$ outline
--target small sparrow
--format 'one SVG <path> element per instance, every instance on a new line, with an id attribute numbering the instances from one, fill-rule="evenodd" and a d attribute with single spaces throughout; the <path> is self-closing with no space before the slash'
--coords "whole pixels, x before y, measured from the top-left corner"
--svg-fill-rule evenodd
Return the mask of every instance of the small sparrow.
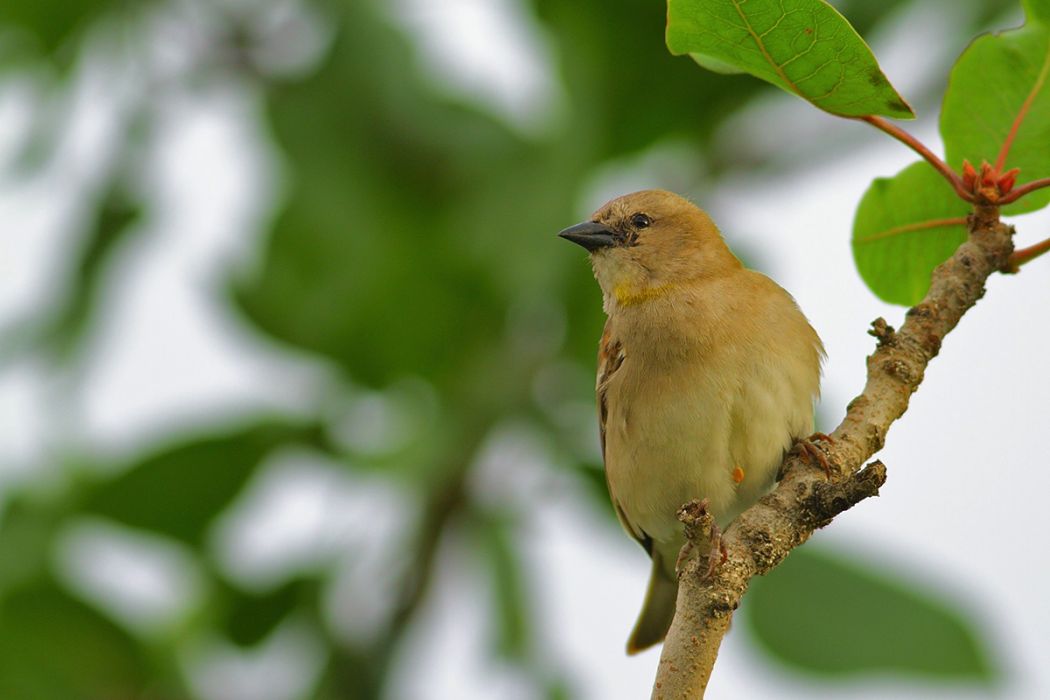
<path id="1" fill-rule="evenodd" d="M 724 527 L 773 487 L 784 454 L 813 431 L 813 405 L 818 393 L 823 344 L 790 295 L 766 276 L 744 267 L 732 253 L 707 213 L 670 191 L 650 190 L 622 196 L 604 205 L 587 221 L 561 231 L 558 235 L 587 249 L 602 293 L 607 320 L 599 347 L 596 389 L 602 451 L 611 501 L 622 526 L 652 557 L 652 572 L 642 611 L 626 645 L 630 655 L 663 641 L 674 615 L 677 592 L 676 563 L 685 538 L 676 511 L 691 499 L 705 499 L 717 525 Z"/>

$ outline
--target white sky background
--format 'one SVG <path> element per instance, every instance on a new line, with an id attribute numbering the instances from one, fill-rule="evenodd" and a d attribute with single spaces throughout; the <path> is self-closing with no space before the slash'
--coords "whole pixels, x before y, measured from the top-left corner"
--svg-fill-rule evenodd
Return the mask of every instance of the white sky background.
<path id="1" fill-rule="evenodd" d="M 1050 528 L 1050 469 L 1045 441 L 1050 351 L 1050 257 L 1038 260 L 1013 277 L 993 276 L 988 294 L 946 342 L 905 418 L 893 428 L 882 454 L 890 475 L 882 496 L 849 512 L 816 538 L 883 565 L 897 565 L 930 589 L 941 591 L 980 619 L 1009 681 L 995 697 L 1036 698 L 1050 694 L 1050 606 L 1045 603 L 1050 554 L 1041 544 Z M 268 215 L 280 167 L 255 122 L 252 96 L 227 85 L 199 99 L 167 105 L 160 150 L 152 155 L 160 213 L 119 257 L 122 273 L 109 281 L 109 320 L 99 328 L 65 419 L 85 432 L 71 437 L 108 452 L 130 451 L 173 423 L 202 425 L 275 405 L 292 409 L 312 403 L 326 369 L 261 342 L 221 305 L 217 285 L 228 264 L 252 251 L 259 219 Z M 897 327 L 904 310 L 882 304 L 864 287 L 853 267 L 848 240 L 854 206 L 873 176 L 891 175 L 915 159 L 907 149 L 876 134 L 846 162 L 814 165 L 788 182 L 746 177 L 695 193 L 720 223 L 732 245 L 757 253 L 767 272 L 794 294 L 828 347 L 823 414 L 833 422 L 863 383 L 864 357 L 874 346 L 866 325 L 879 314 Z M 582 699 L 648 697 L 659 651 L 628 659 L 622 647 L 641 601 L 649 564 L 634 543 L 610 528 L 565 477 L 549 467 L 537 440 L 508 436 L 511 457 L 487 462 L 484 469 L 516 479 L 514 492 L 496 496 L 527 499 L 534 511 L 523 543 L 547 642 L 542 654 L 567 671 Z M 401 0 L 395 13 L 420 40 L 429 68 L 456 93 L 480 100 L 528 134 L 556 127 L 561 89 L 554 78 L 556 58 L 514 0 L 444 0 L 440 14 L 422 0 Z M 403 661 L 412 669 L 389 694 L 392 699 L 527 698 L 529 688 L 510 670 L 495 668 L 487 657 L 483 583 L 472 572 L 469 553 L 449 550 L 436 580 L 432 602 L 411 635 Z M 0 181 L 0 329 L 48 301 L 48 285 L 71 245 L 65 218 L 76 214 L 51 205 L 48 194 L 64 184 L 58 172 L 31 188 Z M 771 667 L 743 642 L 739 624 L 724 647 L 711 686 L 712 698 L 899 698 L 967 697 L 957 689 L 919 684 L 817 686 Z M 45 444 L 45 427 L 70 387 L 27 361 L 0 366 L 0 463 L 8 475 L 30 468 L 62 446 Z M 258 489 L 266 508 L 243 506 L 259 526 L 245 538 L 265 542 L 258 529 L 284 534 L 320 503 L 332 521 L 311 523 L 317 533 L 348 530 L 339 509 L 361 505 L 361 484 L 329 485 L 344 474 L 302 464 L 300 479 L 286 458 Z M 581 183 L 580 217 L 622 190 L 667 184 L 659 161 L 643 158 L 612 166 L 592 183 Z M 243 692 L 214 692 L 213 697 L 252 697 L 268 664 L 233 660 L 199 669 L 197 683 L 207 691 L 249 676 Z M 836 132 L 865 127 L 833 119 L 772 89 L 766 107 L 801 122 L 800 130 Z M 0 161 L 9 155 L 23 127 L 25 88 L 0 85 Z M 106 109 L 85 98 L 70 153 L 106 138 Z M 928 60 L 895 39 L 887 56 L 874 42 L 891 78 L 907 92 L 906 75 Z M 1020 246 L 1050 235 L 1050 214 L 1018 219 Z M 280 653 L 288 644 L 273 642 L 290 678 L 301 678 L 315 662 Z M 923 140 L 936 144 L 935 121 L 927 117 L 916 127 Z M 243 524 L 230 523 L 216 546 L 227 548 Z M 302 525 L 283 541 L 310 541 Z M 938 23 L 925 20 L 923 33 L 938 32 Z M 762 122 L 751 113 L 739 123 Z M 322 548 L 338 547 L 329 534 Z"/>

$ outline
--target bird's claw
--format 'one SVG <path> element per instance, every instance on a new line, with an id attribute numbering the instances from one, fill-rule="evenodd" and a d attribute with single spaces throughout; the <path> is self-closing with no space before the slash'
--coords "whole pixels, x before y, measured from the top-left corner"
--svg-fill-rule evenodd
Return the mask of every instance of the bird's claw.
<path id="1" fill-rule="evenodd" d="M 688 558 L 692 551 L 692 543 L 688 540 L 687 540 L 680 550 L 676 561 L 675 570 L 677 572 L 681 572 L 684 564 Z"/>
<path id="2" fill-rule="evenodd" d="M 707 539 L 709 545 L 706 549 L 707 567 L 701 570 L 703 553 L 697 552 L 696 568 L 690 570 L 700 576 L 701 581 L 710 579 L 719 565 L 727 560 L 728 554 L 722 542 L 722 531 L 709 511 L 707 498 L 698 501 L 694 500 L 681 507 L 678 512 L 679 520 L 684 524 L 686 540 L 677 557 L 675 569 L 680 573 L 684 570 L 687 561 L 693 554 L 695 545 Z"/>
<path id="3" fill-rule="evenodd" d="M 703 575 L 702 580 L 707 580 L 712 578 L 717 568 L 727 560 L 728 554 L 726 549 L 722 541 L 722 532 L 720 527 L 712 520 L 711 527 L 710 542 L 711 546 L 708 552 L 708 565 L 706 570 Z"/>
<path id="4" fill-rule="evenodd" d="M 829 479 L 832 474 L 832 466 L 824 450 L 815 443 L 819 442 L 826 442 L 830 444 L 835 444 L 835 440 L 826 433 L 816 432 L 806 438 L 801 438 L 796 441 L 795 445 L 792 449 L 792 452 L 798 455 L 800 459 L 808 465 L 812 465 L 814 460 L 818 463 Z"/>

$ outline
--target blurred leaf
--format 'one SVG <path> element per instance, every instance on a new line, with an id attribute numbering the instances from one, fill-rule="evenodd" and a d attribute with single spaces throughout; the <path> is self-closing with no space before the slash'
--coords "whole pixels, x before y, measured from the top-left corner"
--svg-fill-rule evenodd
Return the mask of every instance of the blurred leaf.
<path id="1" fill-rule="evenodd" d="M 149 669 L 141 647 L 121 629 L 85 604 L 71 597 L 51 582 L 19 589 L 0 599 L 0 697 L 30 700 L 94 700 L 142 697 L 149 678 Z"/>
<path id="2" fill-rule="evenodd" d="M 112 190 L 104 198 L 94 213 L 94 222 L 75 261 L 64 305 L 47 324 L 44 341 L 56 351 L 60 357 L 66 357 L 73 352 L 93 319 L 95 306 L 108 262 L 140 218 L 141 210 L 130 202 L 120 190 Z"/>
<path id="3" fill-rule="evenodd" d="M 376 659 L 368 655 L 363 655 L 350 652 L 339 646 L 331 648 L 331 654 L 323 676 L 310 696 L 311 700 L 375 700 L 384 696 L 382 691 L 383 669 Z"/>
<path id="4" fill-rule="evenodd" d="M 966 238 L 965 219 L 970 207 L 955 195 L 950 186 L 926 162 L 916 162 L 891 178 L 876 178 L 859 203 L 853 226 L 852 249 L 859 273 L 870 289 L 880 298 L 891 303 L 911 306 L 921 300 L 928 290 L 932 270 L 951 255 Z"/>
<path id="5" fill-rule="evenodd" d="M 835 677 L 869 676 L 878 674 L 929 676 L 949 681 L 991 682 L 999 675 L 979 641 L 979 631 L 963 610 L 946 601 L 941 592 L 925 590 L 913 583 L 896 580 L 859 562 L 848 561 L 809 545 L 794 552 L 767 577 L 754 579 L 744 605 L 746 624 L 756 640 L 776 659 L 802 672 Z"/>
<path id="6" fill-rule="evenodd" d="M 556 677 L 548 681 L 545 690 L 545 696 L 547 700 L 571 700 L 580 697 L 580 693 L 574 689 L 572 685 L 565 679 Z"/>
<path id="7" fill-rule="evenodd" d="M 604 0 L 578 0 L 569 3 L 558 0 L 533 0 L 538 16 L 543 20 L 561 63 L 561 75 L 572 112 L 568 127 L 574 137 L 563 146 L 567 154 L 598 164 L 639 151 L 659 140 L 679 135 L 705 141 L 723 121 L 759 90 L 754 82 L 733 80 L 697 72 L 694 67 L 669 55 L 663 40 L 667 12 L 660 2 L 608 2 Z"/>
<path id="8" fill-rule="evenodd" d="M 597 509 L 607 516 L 610 523 L 619 524 L 616 514 L 611 501 L 604 466 L 600 464 L 576 463 L 574 472 L 580 479 L 584 486 L 586 491 L 592 498 Z"/>
<path id="9" fill-rule="evenodd" d="M 113 519 L 124 524 L 165 534 L 195 546 L 200 546 L 209 525 L 236 497 L 262 460 L 276 448 L 291 444 L 318 444 L 320 440 L 317 427 L 311 425 L 270 421 L 219 434 L 195 437 L 146 457 L 127 468 L 112 479 L 95 487 L 82 506 L 84 511 Z"/>
<path id="10" fill-rule="evenodd" d="M 1017 185 L 1050 176 L 1050 84 L 1046 81 L 1050 70 L 1050 27 L 1037 19 L 1050 16 L 1050 4 L 1045 0 L 1031 0 L 1025 4 L 1030 21 L 1020 29 L 979 37 L 963 53 L 952 70 L 942 109 L 940 125 L 949 164 L 958 169 L 965 158 L 978 167 L 984 159 L 1003 170 L 1020 168 Z M 1005 214 L 1017 214 L 1043 208 L 1050 200 L 1050 188 L 1036 191 L 1004 209 Z"/>
<path id="11" fill-rule="evenodd" d="M 69 49 L 68 44 L 81 29 L 115 5 L 114 0 L 70 0 L 66 2 L 57 2 L 34 0 L 3 0 L 0 4 L 0 30 L 15 28 L 29 35 L 44 53 L 54 57 L 60 54 L 60 49 Z M 0 59 L 10 58 L 8 54 L 0 52 Z M 67 58 L 70 51 L 61 57 Z"/>
<path id="12" fill-rule="evenodd" d="M 530 618 L 525 593 L 525 582 L 517 545 L 514 539 L 513 522 L 510 518 L 489 513 L 477 525 L 475 530 L 480 539 L 491 577 L 491 586 L 495 607 L 493 619 L 496 627 L 496 649 L 501 655 L 513 659 L 522 659 L 528 655 L 531 639 Z"/>
<path id="13" fill-rule="evenodd" d="M 1045 24 L 1050 24 L 1050 3 L 1045 0 L 1022 0 L 1022 4 L 1025 10 L 1026 16 L 1032 21 L 1038 21 Z"/>
<path id="14" fill-rule="evenodd" d="M 26 494 L 13 499 L 4 506 L 0 520 L 0 593 L 36 580 L 46 571 L 50 561 L 52 543 L 64 516 L 66 507 L 61 503 L 49 500 L 42 500 Z"/>
<path id="15" fill-rule="evenodd" d="M 731 67 L 747 72 L 801 97 L 823 110 L 841 116 L 884 115 L 897 118 L 914 118 L 912 110 L 891 85 L 879 67 L 870 49 L 845 18 L 823 0 L 668 0 L 667 45 L 674 54 L 689 54 L 701 65 L 722 72 Z"/>
<path id="16" fill-rule="evenodd" d="M 269 636 L 280 623 L 287 619 L 290 614 L 304 606 L 312 606 L 317 596 L 317 581 L 308 579 L 296 579 L 265 593 L 246 592 L 231 586 L 223 586 L 224 611 L 221 615 L 222 625 L 231 641 L 243 647 L 250 647 L 259 643 Z"/>
<path id="17" fill-rule="evenodd" d="M 422 374 L 437 382 L 473 360 L 478 346 L 489 345 L 502 328 L 501 295 L 491 287 L 489 271 L 472 258 L 471 250 L 457 243 L 449 209 L 479 178 L 484 167 L 498 168 L 497 161 L 514 157 L 520 146 L 504 128 L 478 113 L 441 104 L 426 95 L 401 55 L 389 48 L 404 43 L 378 20 L 365 2 L 347 7 L 350 17 L 320 71 L 303 82 L 274 91 L 269 110 L 275 135 L 286 152 L 294 181 L 288 203 L 276 222 L 261 274 L 236 289 L 237 301 L 254 321 L 278 338 L 334 358 L 358 380 L 377 387 L 407 374 Z M 490 236 L 508 236 L 512 221 L 484 221 Z M 456 342 L 433 342 L 440 337 Z"/>

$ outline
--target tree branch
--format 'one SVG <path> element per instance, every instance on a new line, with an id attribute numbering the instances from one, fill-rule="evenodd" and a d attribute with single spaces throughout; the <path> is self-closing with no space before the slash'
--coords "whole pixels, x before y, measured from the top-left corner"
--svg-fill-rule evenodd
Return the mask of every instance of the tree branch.
<path id="1" fill-rule="evenodd" d="M 878 461 L 857 472 L 861 465 L 883 446 L 889 426 L 906 411 L 911 396 L 921 383 L 927 365 L 938 353 L 944 338 L 983 295 L 985 279 L 1005 266 L 1012 251 L 1012 228 L 1001 223 L 996 207 L 978 207 L 968 220 L 969 236 L 952 257 L 933 271 L 930 289 L 923 301 L 909 310 L 902 328 L 895 332 L 881 317 L 869 332 L 877 338 L 877 349 L 867 360 L 867 381 L 862 393 L 850 402 L 844 419 L 831 435 L 835 442 L 825 448 L 831 465 L 830 479 L 819 468 L 807 468 L 795 455 L 787 458 L 784 467 L 785 476 L 776 489 L 738 517 L 722 538 L 727 557 L 710 578 L 703 577 L 707 567 L 696 558 L 706 545 L 692 547 L 678 574 L 680 583 L 676 614 L 664 645 L 652 697 L 656 699 L 702 698 L 731 617 L 753 576 L 766 574 L 786 557 L 790 550 L 806 541 L 814 530 L 863 499 L 876 494 L 885 478 L 885 467 Z M 687 538 L 700 544 L 704 528 L 688 527 Z M 698 516 L 687 506 L 681 515 L 688 525 Z"/>

